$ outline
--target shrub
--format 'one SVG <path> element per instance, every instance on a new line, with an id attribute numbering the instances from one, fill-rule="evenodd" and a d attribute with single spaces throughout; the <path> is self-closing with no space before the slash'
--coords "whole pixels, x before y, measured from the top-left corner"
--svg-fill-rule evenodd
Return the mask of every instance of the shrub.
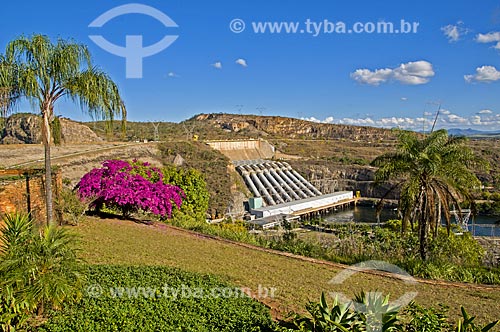
<path id="1" fill-rule="evenodd" d="M 64 229 L 52 226 L 39 229 L 29 216 L 21 214 L 7 214 L 4 219 L 4 224 L 0 229 L 0 300 L 0 325 L 4 331 L 16 330 L 25 326 L 30 317 L 35 314 L 42 315 L 46 309 L 59 308 L 66 301 L 72 301 L 78 298 L 81 284 L 83 280 L 79 270 L 79 261 L 76 256 L 75 239 Z"/>
<path id="2" fill-rule="evenodd" d="M 88 209 L 91 201 L 87 198 L 79 198 L 77 194 L 73 191 L 67 188 L 63 188 L 60 193 L 59 197 L 56 201 L 56 208 L 62 213 L 63 217 L 63 221 L 68 224 L 77 225 L 82 219 L 85 213 Z"/>
<path id="3" fill-rule="evenodd" d="M 192 168 L 179 168 L 172 165 L 161 168 L 164 183 L 169 183 L 182 189 L 185 195 L 182 203 L 181 210 L 182 212 L 198 216 L 199 217 L 205 219 L 205 215 L 208 209 L 208 204 L 210 195 L 207 188 L 207 185 L 201 172 Z"/>
<path id="4" fill-rule="evenodd" d="M 170 218 L 174 206 L 180 208 L 184 194 L 180 188 L 175 186 L 163 183 L 163 176 L 161 172 L 158 168 L 152 167 L 147 163 L 142 163 L 137 161 L 129 162 L 121 160 L 109 160 L 104 162 L 102 168 L 95 168 L 83 176 L 78 185 L 78 193 L 82 199 L 92 199 L 92 206 L 98 210 L 104 205 L 119 209 L 126 216 L 133 212 L 140 210 L 150 212 L 165 218 Z"/>

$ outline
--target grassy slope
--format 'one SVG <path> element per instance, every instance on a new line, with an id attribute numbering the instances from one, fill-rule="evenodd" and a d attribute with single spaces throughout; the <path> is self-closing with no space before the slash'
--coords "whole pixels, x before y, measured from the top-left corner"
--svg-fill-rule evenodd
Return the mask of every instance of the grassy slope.
<path id="1" fill-rule="evenodd" d="M 349 296 L 360 290 L 376 290 L 391 294 L 391 298 L 395 299 L 407 291 L 418 291 L 416 301 L 427 306 L 444 303 L 450 307 L 450 316 L 454 317 L 458 314 L 460 305 L 464 305 L 469 312 L 477 315 L 480 321 L 499 319 L 500 287 L 478 289 L 472 286 L 440 286 L 420 283 L 416 285 L 408 285 L 401 281 L 374 275 L 357 273 L 340 285 L 331 286 L 327 282 L 341 270 L 337 267 L 295 259 L 198 236 L 163 226 L 147 226 L 126 221 L 112 220 L 101 220 L 90 218 L 86 222 L 75 228 L 75 232 L 81 236 L 83 258 L 90 264 L 162 265 L 178 267 L 184 270 L 217 275 L 234 284 L 250 288 L 257 291 L 259 285 L 277 288 L 275 299 L 263 301 L 277 310 L 276 315 L 283 316 L 290 310 L 302 310 L 308 300 L 317 300 L 322 291 L 333 291 L 342 292 Z"/>

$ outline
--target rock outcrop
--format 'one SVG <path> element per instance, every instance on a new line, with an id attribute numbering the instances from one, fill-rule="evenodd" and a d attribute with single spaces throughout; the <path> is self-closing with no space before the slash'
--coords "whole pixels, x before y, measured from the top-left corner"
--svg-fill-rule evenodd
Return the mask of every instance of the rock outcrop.
<path id="1" fill-rule="evenodd" d="M 41 117 L 33 114 L 14 114 L 6 120 L 4 130 L 1 132 L 0 143 L 5 144 L 37 144 L 41 143 Z M 98 142 L 103 141 L 87 126 L 65 118 L 60 118 L 61 128 L 61 139 L 62 143 L 77 143 Z"/>
<path id="2" fill-rule="evenodd" d="M 196 121 L 207 121 L 221 128 L 229 131 L 238 132 L 244 129 L 250 132 L 259 133 L 261 137 L 271 135 L 274 137 L 292 138 L 327 139 L 336 139 L 343 138 L 354 141 L 359 141 L 372 142 L 380 140 L 386 141 L 395 139 L 395 135 L 388 129 L 369 127 L 334 124 L 319 123 L 286 117 L 272 116 L 240 115 L 219 113 L 217 114 L 202 114 L 195 117 Z"/>
<path id="3" fill-rule="evenodd" d="M 386 199 L 396 199 L 400 191 L 396 190 L 386 196 L 386 193 L 391 189 L 391 185 L 386 183 L 375 185 L 374 176 L 376 168 L 368 166 L 354 165 L 341 165 L 325 161 L 313 161 L 303 160 L 297 161 L 289 160 L 290 165 L 307 179 L 322 192 L 326 194 L 336 191 L 359 191 L 362 197 L 380 198 L 384 196 Z"/>

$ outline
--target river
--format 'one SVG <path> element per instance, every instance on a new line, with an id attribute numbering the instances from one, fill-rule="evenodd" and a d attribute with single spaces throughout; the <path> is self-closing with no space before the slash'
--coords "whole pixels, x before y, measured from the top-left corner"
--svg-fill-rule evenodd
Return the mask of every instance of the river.
<path id="1" fill-rule="evenodd" d="M 344 222 L 367 223 L 377 223 L 376 209 L 372 207 L 362 206 L 358 206 L 350 208 L 336 211 L 322 217 L 327 222 Z M 473 218 L 471 215 L 468 225 L 469 231 L 475 236 L 493 236 L 500 237 L 500 216 L 479 215 Z M 380 222 L 384 222 L 391 219 L 398 219 L 398 211 L 394 209 L 383 209 L 380 216 Z M 455 218 L 453 217 L 451 222 L 455 222 Z"/>

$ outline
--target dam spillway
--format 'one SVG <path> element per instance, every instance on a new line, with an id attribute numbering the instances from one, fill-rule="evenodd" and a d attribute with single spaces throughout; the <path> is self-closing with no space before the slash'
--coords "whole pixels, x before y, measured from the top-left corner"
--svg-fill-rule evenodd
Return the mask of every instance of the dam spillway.
<path id="1" fill-rule="evenodd" d="M 252 196 L 248 203 L 250 212 L 257 223 L 264 228 L 279 224 L 283 218 L 292 218 L 313 217 L 321 213 L 357 202 L 352 191 L 344 191 L 324 194 L 296 171 L 287 162 L 270 160 L 277 157 L 275 148 L 265 140 L 259 139 L 248 139 L 246 140 L 233 140 L 211 141 L 206 142 L 209 146 L 219 151 L 229 158 L 243 179 Z"/>
<path id="2" fill-rule="evenodd" d="M 234 162 L 237 169 L 245 181 L 247 186 L 255 197 L 262 197 L 263 202 L 266 206 L 287 203 L 298 200 L 321 196 L 323 194 L 296 171 L 287 162 L 278 162 L 262 160 L 254 161 L 242 161 Z"/>

